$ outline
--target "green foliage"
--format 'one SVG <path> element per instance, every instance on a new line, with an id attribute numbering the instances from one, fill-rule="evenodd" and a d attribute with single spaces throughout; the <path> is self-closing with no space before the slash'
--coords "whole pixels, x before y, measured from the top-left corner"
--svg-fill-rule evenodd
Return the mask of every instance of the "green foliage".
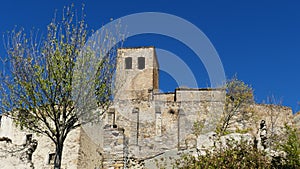
<path id="1" fill-rule="evenodd" d="M 60 168 L 60 163 L 64 141 L 71 130 L 75 129 L 83 124 L 92 122 L 98 119 L 109 107 L 112 93 L 112 80 L 116 63 L 116 49 L 118 45 L 114 46 L 116 39 L 122 39 L 123 35 L 119 32 L 115 32 L 111 33 L 109 29 L 99 33 L 93 43 L 87 43 L 88 30 L 85 21 L 84 9 L 82 9 L 82 13 L 80 17 L 73 6 L 65 7 L 61 20 L 54 18 L 47 27 L 47 32 L 46 37 L 38 39 L 38 34 L 33 32 L 28 36 L 23 29 L 10 31 L 4 39 L 6 43 L 7 56 L 0 65 L 4 67 L 0 72 L 0 109 L 1 113 L 5 113 L 14 119 L 17 125 L 48 137 L 55 143 L 56 147 L 55 168 Z M 98 107 L 102 111 L 95 111 Z M 119 31 L 117 26 L 115 31 Z"/>
<path id="2" fill-rule="evenodd" d="M 286 154 L 284 162 L 284 168 L 289 168 L 293 169 L 300 168 L 300 140 L 298 135 L 296 129 L 293 128 L 287 125 L 285 127 L 286 133 L 285 131 L 286 137 L 285 135 L 286 140 L 281 144 L 279 144 L 279 150 L 281 150 L 285 152 Z"/>
<path id="3" fill-rule="evenodd" d="M 204 121 L 195 121 L 193 125 L 192 131 L 193 129 L 193 134 L 196 134 L 194 135 L 199 136 L 201 133 L 204 126 Z"/>
<path id="4" fill-rule="evenodd" d="M 254 102 L 253 91 L 253 89 L 248 85 L 241 80 L 239 80 L 235 75 L 233 78 L 226 82 L 226 98 L 227 104 L 231 104 L 234 106 L 232 107 L 237 107 L 237 105 L 244 104 L 250 104 Z"/>
<path id="5" fill-rule="evenodd" d="M 180 160 L 176 161 L 175 168 L 190 169 L 198 168 L 201 169 L 216 169 L 222 168 L 226 169 L 228 168 L 251 169 L 255 169 L 259 168 L 260 169 L 271 168 L 271 161 L 266 155 L 263 151 L 258 150 L 244 141 L 237 143 L 232 141 L 227 143 L 227 148 L 220 148 L 216 151 L 212 152 L 208 150 L 206 151 L 206 155 L 199 155 L 195 157 L 191 155 L 183 155 Z"/>
<path id="6" fill-rule="evenodd" d="M 184 154 L 181 158 L 176 161 L 174 168 L 190 169 L 195 168 L 206 169 L 229 168 L 250 169 L 255 168 L 268 169 L 296 169 L 300 168 L 300 140 L 298 135 L 296 129 L 286 125 L 285 128 L 285 134 L 283 138 L 280 142 L 277 142 L 278 148 L 275 154 L 271 153 L 271 155 L 267 149 L 266 151 L 257 149 L 256 147 L 248 142 L 244 141 L 239 142 L 231 140 L 226 140 L 226 146 L 215 146 L 210 150 L 206 150 L 204 155 L 193 156 L 188 154 Z M 218 145 L 218 141 L 214 144 Z"/>
<path id="7" fill-rule="evenodd" d="M 241 129 L 237 128 L 235 132 L 235 133 L 239 133 L 243 134 L 248 133 L 253 129 L 251 128 Z"/>
<path id="8" fill-rule="evenodd" d="M 226 95 L 224 108 L 223 115 L 220 125 L 217 127 L 216 132 L 221 135 L 224 135 L 229 132 L 227 130 L 231 123 L 232 118 L 238 114 L 239 112 L 250 111 L 249 109 L 249 105 L 253 103 L 254 103 L 253 89 L 235 76 L 233 78 L 227 81 L 226 86 Z M 247 112 L 243 114 L 247 115 Z M 249 117 L 243 117 L 246 118 L 251 118 Z"/>

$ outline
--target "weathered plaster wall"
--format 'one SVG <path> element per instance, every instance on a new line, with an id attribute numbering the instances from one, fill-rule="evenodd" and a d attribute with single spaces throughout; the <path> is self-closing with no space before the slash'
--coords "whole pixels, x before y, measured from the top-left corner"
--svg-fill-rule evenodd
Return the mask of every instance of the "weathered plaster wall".
<path id="1" fill-rule="evenodd" d="M 26 133 L 30 133 L 25 131 L 20 131 L 10 118 L 4 115 L 2 115 L 1 122 L 0 133 L 0 137 L 7 137 L 12 139 L 12 143 L 17 145 L 21 145 L 26 143 Z"/>
<path id="2" fill-rule="evenodd" d="M 33 164 L 31 160 L 29 159 L 28 158 L 29 153 L 31 153 L 31 149 L 34 150 L 36 145 L 35 143 L 34 148 L 30 145 L 22 146 L 24 145 L 18 145 L 1 141 L 0 144 L 0 168 L 3 169 L 31 169 L 33 168 Z"/>
<path id="3" fill-rule="evenodd" d="M 98 169 L 102 168 L 103 157 L 102 156 L 102 152 L 100 148 L 100 145 L 95 143 L 86 133 L 82 128 L 80 128 L 80 132 L 79 149 L 79 153 L 77 162 L 78 164 L 78 169 Z"/>
<path id="4" fill-rule="evenodd" d="M 55 146 L 49 138 L 41 135 L 33 134 L 29 131 L 21 130 L 13 123 L 13 120 L 3 115 L 1 122 L 0 137 L 7 137 L 11 139 L 13 144 L 17 146 L 23 146 L 26 142 L 26 134 L 32 134 L 32 139 L 37 139 L 38 145 L 32 156 L 32 162 L 35 168 L 46 169 L 54 168 L 52 164 L 48 164 L 49 160 L 49 154 L 55 152 Z M 79 157 L 78 158 L 80 143 L 80 130 L 79 128 L 70 132 L 66 139 L 63 151 L 62 167 L 63 169 L 70 168 L 77 168 L 78 161 Z M 7 165 L 11 165 L 8 162 Z"/>

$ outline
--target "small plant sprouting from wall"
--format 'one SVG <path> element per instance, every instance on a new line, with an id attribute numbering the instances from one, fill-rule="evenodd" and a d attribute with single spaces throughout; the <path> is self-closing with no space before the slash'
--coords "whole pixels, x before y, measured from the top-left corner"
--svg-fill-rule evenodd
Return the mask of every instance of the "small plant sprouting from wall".
<path id="1" fill-rule="evenodd" d="M 193 134 L 196 134 L 194 135 L 199 136 L 201 133 L 205 123 L 205 120 L 201 120 L 203 121 L 195 121 L 193 125 L 192 132 L 193 130 Z"/>

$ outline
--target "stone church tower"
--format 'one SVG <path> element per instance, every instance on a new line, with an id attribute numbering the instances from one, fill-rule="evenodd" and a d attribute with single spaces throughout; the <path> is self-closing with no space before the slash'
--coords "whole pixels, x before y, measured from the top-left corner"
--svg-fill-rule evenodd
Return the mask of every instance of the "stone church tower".
<path id="1" fill-rule="evenodd" d="M 118 55 L 116 75 L 116 83 L 117 93 L 116 98 L 117 100 L 132 99 L 140 99 L 144 100 L 148 98 L 148 93 L 151 91 L 158 91 L 159 87 L 159 68 L 156 53 L 154 47 L 143 47 L 139 48 L 124 48 L 118 49 Z"/>

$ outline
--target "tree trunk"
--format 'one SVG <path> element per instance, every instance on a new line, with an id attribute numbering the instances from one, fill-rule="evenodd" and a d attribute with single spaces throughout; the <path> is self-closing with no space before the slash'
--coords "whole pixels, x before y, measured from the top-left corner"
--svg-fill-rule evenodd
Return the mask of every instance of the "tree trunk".
<path id="1" fill-rule="evenodd" d="M 59 139 L 56 145 L 56 150 L 54 162 L 54 169 L 61 169 L 62 154 L 63 150 L 63 143 L 64 145 L 63 140 L 64 139 L 60 138 Z"/>

